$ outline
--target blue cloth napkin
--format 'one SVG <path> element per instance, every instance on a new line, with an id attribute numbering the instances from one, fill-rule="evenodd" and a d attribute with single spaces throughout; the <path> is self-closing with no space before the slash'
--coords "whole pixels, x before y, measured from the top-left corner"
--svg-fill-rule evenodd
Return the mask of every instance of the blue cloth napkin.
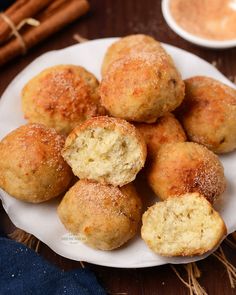
<path id="1" fill-rule="evenodd" d="M 65 272 L 50 264 L 36 253 L 23 245 L 12 240 L 0 236 L 0 295 L 29 295 L 27 294 L 42 295 L 105 295 L 106 293 L 98 283 L 93 273 L 85 269 L 79 269 Z"/>

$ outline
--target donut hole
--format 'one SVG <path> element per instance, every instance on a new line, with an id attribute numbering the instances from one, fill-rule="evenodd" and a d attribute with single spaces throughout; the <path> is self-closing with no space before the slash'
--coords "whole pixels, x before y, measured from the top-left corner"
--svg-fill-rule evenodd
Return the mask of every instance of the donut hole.
<path id="1" fill-rule="evenodd" d="M 158 151 L 157 156 L 152 159 L 150 168 L 147 174 L 148 183 L 159 198 L 163 200 L 173 196 L 177 196 L 186 193 L 198 192 L 205 196 L 205 198 L 213 204 L 222 195 L 226 187 L 226 180 L 224 174 L 224 169 L 218 157 L 212 152 L 206 148 L 198 144 L 190 142 L 177 142 L 175 143 L 168 143 L 161 146 Z"/>
<path id="2" fill-rule="evenodd" d="M 53 199 L 66 191 L 70 185 L 73 175 L 71 169 L 64 160 L 61 155 L 61 151 L 64 145 L 65 140 L 63 136 L 59 135 L 55 130 L 40 124 L 26 124 L 14 130 L 3 138 L 0 142 L 0 187 L 13 197 L 22 201 L 33 203 L 41 203 Z"/>
<path id="3" fill-rule="evenodd" d="M 53 128 L 65 135 L 69 134 L 75 127 L 83 122 L 87 119 L 99 115 L 105 115 L 105 109 L 101 106 L 98 91 L 98 82 L 95 76 L 82 67 L 73 65 L 55 65 L 44 70 L 30 80 L 24 87 L 22 91 L 22 107 L 25 118 L 32 123 L 40 123 Z"/>
<path id="4" fill-rule="evenodd" d="M 227 153 L 236 149 L 236 90 L 218 81 L 208 77 L 200 76 L 196 76 L 185 80 L 186 94 L 183 103 L 176 111 L 176 113 L 184 128 L 189 139 L 194 142 L 204 145 L 209 149 L 218 154 Z"/>
<path id="5" fill-rule="evenodd" d="M 115 186 L 128 183 L 135 179 L 135 176 L 142 166 L 141 157 L 142 152 L 137 141 L 133 136 L 121 134 L 118 130 L 111 130 L 104 128 L 97 127 L 95 128 L 85 130 L 79 134 L 70 147 L 64 154 L 64 156 L 76 175 L 81 178 L 96 180 L 105 183 L 113 184 Z"/>
<path id="6" fill-rule="evenodd" d="M 169 199 L 153 206 L 144 219 L 144 225 L 142 231 L 142 235 L 144 239 L 155 252 L 165 256 L 185 256 L 189 255 L 202 254 L 212 249 L 222 238 L 225 232 L 225 226 L 223 221 L 218 214 L 202 196 L 197 193 L 192 193 Z"/>
<path id="7" fill-rule="evenodd" d="M 61 221 L 67 230 L 78 236 L 81 241 L 94 248 L 104 250 L 111 250 L 121 246 L 133 237 L 138 232 L 142 209 L 141 201 L 133 185 L 131 183 L 120 188 L 87 180 L 79 180 L 66 194 L 62 200 L 58 208 L 58 214 Z"/>

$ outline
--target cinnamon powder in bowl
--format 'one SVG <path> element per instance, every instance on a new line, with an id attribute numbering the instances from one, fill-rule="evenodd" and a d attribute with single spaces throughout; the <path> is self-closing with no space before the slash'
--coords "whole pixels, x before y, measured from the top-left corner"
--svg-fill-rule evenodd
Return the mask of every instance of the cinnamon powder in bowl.
<path id="1" fill-rule="evenodd" d="M 191 42 L 202 46 L 214 48 L 224 48 L 236 46 L 236 0 L 170 0 L 162 0 L 162 8 L 163 14 L 168 24 L 178 35 Z"/>

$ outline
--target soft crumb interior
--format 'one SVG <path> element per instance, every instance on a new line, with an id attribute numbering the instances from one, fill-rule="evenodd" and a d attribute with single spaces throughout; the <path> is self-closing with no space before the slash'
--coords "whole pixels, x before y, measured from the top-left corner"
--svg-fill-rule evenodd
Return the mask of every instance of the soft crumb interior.
<path id="1" fill-rule="evenodd" d="M 115 185 L 122 185 L 128 183 L 134 179 L 137 173 L 142 168 L 141 157 L 141 151 L 137 140 L 132 136 L 122 134 L 118 131 L 101 128 L 93 128 L 85 131 L 79 134 L 70 150 L 66 154 L 67 161 L 71 166 L 75 174 L 81 178 L 85 178 L 102 181 Z"/>
<path id="2" fill-rule="evenodd" d="M 169 256 L 188 255 L 201 254 L 213 248 L 220 240 L 224 231 L 224 224 L 221 218 L 207 202 L 200 197 L 186 196 L 188 197 L 178 199 L 174 198 L 152 207 L 152 210 L 149 216 L 147 216 L 145 224 L 144 238 L 154 251 L 163 255 Z"/>

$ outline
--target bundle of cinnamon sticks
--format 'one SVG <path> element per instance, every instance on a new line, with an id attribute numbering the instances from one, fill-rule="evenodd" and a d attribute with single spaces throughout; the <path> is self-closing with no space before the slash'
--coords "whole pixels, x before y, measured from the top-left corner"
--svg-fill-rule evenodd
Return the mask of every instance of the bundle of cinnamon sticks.
<path id="1" fill-rule="evenodd" d="M 4 12 L 0 14 L 0 66 L 17 56 L 23 54 L 32 47 L 48 37 L 87 12 L 89 8 L 88 0 L 16 0 L 16 2 Z"/>

